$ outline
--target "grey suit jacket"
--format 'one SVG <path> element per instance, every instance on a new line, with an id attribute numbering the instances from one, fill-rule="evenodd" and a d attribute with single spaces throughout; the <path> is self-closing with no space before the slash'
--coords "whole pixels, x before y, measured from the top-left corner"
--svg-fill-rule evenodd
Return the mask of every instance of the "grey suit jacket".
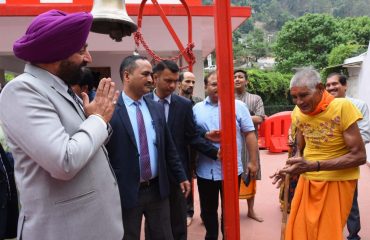
<path id="1" fill-rule="evenodd" d="M 0 118 L 15 160 L 15 176 L 20 195 L 21 210 L 18 225 L 18 238 L 25 240 L 49 240 L 53 239 L 64 240 L 80 239 L 93 240 L 121 240 L 123 236 L 123 228 L 119 192 L 116 180 L 110 166 L 105 148 L 102 146 L 108 135 L 107 129 L 98 117 L 91 116 L 87 119 L 67 91 L 67 86 L 58 78 L 46 71 L 27 63 L 25 73 L 8 83 L 0 95 Z"/>

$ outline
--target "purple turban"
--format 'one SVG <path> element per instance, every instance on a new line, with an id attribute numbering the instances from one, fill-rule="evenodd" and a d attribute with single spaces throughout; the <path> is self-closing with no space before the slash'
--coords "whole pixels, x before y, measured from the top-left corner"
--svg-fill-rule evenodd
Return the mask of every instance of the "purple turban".
<path id="1" fill-rule="evenodd" d="M 14 54 L 19 58 L 32 63 L 50 63 L 66 59 L 73 54 L 81 50 L 86 42 L 91 26 L 93 18 L 91 14 L 86 12 L 73 13 L 69 14 L 56 10 L 51 10 L 41 14 L 32 21 L 24 36 L 23 36 L 14 43 L 13 48 Z"/>

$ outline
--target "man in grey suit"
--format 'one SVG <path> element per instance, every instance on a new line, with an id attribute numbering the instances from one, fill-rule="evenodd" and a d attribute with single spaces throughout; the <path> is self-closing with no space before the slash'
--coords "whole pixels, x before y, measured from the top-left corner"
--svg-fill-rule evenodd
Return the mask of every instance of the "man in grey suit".
<path id="1" fill-rule="evenodd" d="M 116 180 L 109 164 L 107 154 L 103 144 L 108 139 L 109 127 L 107 123 L 111 118 L 118 95 L 113 82 L 109 79 L 102 79 L 97 90 L 96 98 L 90 103 L 87 95 L 83 94 L 83 102 L 76 102 L 77 99 L 69 87 L 69 82 L 80 74 L 81 67 L 92 61 L 86 42 L 92 22 L 92 15 L 88 13 L 79 13 L 67 14 L 55 9 L 37 16 L 29 26 L 25 35 L 14 43 L 14 52 L 17 57 L 26 61 L 25 72 L 13 80 L 3 89 L 0 99 L 0 118 L 11 149 L 15 159 L 15 176 L 20 196 L 21 209 L 18 224 L 18 239 L 29 240 L 48 240 L 52 239 L 65 240 L 99 240 L 103 239 L 118 240 L 123 239 L 123 232 L 119 192 Z"/>

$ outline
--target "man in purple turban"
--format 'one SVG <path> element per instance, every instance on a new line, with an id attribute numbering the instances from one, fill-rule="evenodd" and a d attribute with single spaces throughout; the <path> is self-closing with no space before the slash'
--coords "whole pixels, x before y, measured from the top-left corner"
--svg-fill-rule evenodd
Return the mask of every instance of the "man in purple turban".
<path id="1" fill-rule="evenodd" d="M 92 14 L 83 12 L 70 14 L 55 10 L 51 10 L 38 16 L 32 21 L 25 34 L 14 43 L 13 49 L 16 56 L 26 61 L 25 72 L 13 80 L 3 89 L 0 98 L 0 118 L 15 160 L 15 177 L 19 192 L 21 208 L 18 224 L 18 238 L 25 240 L 37 240 L 50 239 L 67 240 L 80 239 L 99 240 L 104 239 L 121 240 L 123 236 L 122 216 L 118 186 L 108 161 L 104 144 L 108 138 L 111 129 L 108 123 L 111 118 L 118 95 L 113 82 L 110 78 L 104 78 L 100 81 L 95 99 L 90 103 L 87 94 L 82 95 L 82 101 L 76 97 L 70 89 L 69 83 L 76 77 L 80 77 L 81 68 L 92 61 L 86 42 L 92 22 Z"/>

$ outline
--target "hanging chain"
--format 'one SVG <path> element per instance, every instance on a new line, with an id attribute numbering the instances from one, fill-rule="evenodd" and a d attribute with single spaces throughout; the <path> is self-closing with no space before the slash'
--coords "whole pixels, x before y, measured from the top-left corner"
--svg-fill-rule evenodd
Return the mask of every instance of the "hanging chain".
<path id="1" fill-rule="evenodd" d="M 195 45 L 192 41 L 192 33 L 191 31 L 192 27 L 192 23 L 190 11 L 188 6 L 185 0 L 180 0 L 184 7 L 188 17 L 188 43 L 185 49 L 181 45 L 179 54 L 173 57 L 167 58 L 162 58 L 157 55 L 149 46 L 145 40 L 141 32 L 141 27 L 143 15 L 143 11 L 147 0 L 142 0 L 139 11 L 138 20 L 138 30 L 134 34 L 134 39 L 136 46 L 136 54 L 141 43 L 143 47 L 152 58 L 155 62 L 159 62 L 163 60 L 168 60 L 177 61 L 182 55 L 186 60 L 189 65 L 188 66 L 180 67 L 181 70 L 188 68 L 191 70 L 192 66 L 196 62 L 194 54 L 193 49 Z M 152 0 L 152 2 L 157 8 L 165 24 L 174 38 L 176 43 L 180 44 L 175 32 L 173 30 L 171 26 L 168 26 L 169 23 L 162 9 L 156 0 Z"/>
<path id="2" fill-rule="evenodd" d="M 196 62 L 194 54 L 192 50 L 195 46 L 194 42 L 190 43 L 187 44 L 186 48 L 176 56 L 168 58 L 162 58 L 159 56 L 152 50 L 150 48 L 146 41 L 144 39 L 142 34 L 138 29 L 138 31 L 134 33 L 134 38 L 137 49 L 141 44 L 148 54 L 153 58 L 155 62 L 159 62 L 164 60 L 168 60 L 177 61 L 181 56 L 186 54 L 189 58 L 190 60 L 189 65 L 181 67 L 180 68 L 181 70 L 186 69 L 191 65 L 192 65 Z"/>

